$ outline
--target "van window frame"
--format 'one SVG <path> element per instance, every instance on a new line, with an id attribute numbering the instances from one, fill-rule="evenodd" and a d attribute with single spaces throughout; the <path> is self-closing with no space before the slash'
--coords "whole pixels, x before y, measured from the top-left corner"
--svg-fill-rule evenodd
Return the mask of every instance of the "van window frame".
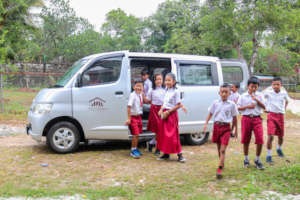
<path id="1" fill-rule="evenodd" d="M 80 80 L 82 83 L 82 79 L 85 72 L 92 68 L 94 64 L 104 59 L 107 59 L 119 57 L 122 58 L 121 63 L 120 69 L 120 73 L 118 79 L 116 81 L 101 83 L 90 85 L 83 85 L 80 87 L 90 87 L 102 85 L 106 85 L 116 83 L 120 81 L 121 77 L 123 63 L 125 55 L 124 53 L 117 53 L 119 54 L 114 54 L 102 56 L 97 58 L 89 64 L 86 68 L 86 69 L 83 70 L 81 74 Z"/>
<path id="2" fill-rule="evenodd" d="M 189 87 L 193 86 L 197 87 L 198 86 L 219 86 L 219 78 L 218 74 L 217 65 L 215 62 L 206 61 L 188 60 L 175 60 L 177 75 L 177 80 L 179 85 L 184 86 L 189 86 Z M 194 65 L 192 64 L 205 65 L 210 65 L 211 67 L 212 80 L 212 84 L 199 84 L 195 85 L 189 84 L 181 84 L 180 68 L 180 64 L 189 64 Z"/>

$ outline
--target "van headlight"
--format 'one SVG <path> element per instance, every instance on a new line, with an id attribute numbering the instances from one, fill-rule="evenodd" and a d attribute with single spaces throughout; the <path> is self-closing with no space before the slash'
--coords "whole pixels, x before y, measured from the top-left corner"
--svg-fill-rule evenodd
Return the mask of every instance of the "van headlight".
<path id="1" fill-rule="evenodd" d="M 35 104 L 32 109 L 32 112 L 35 114 L 46 114 L 50 112 L 52 108 L 53 104 L 51 103 L 37 103 L 39 104 Z"/>

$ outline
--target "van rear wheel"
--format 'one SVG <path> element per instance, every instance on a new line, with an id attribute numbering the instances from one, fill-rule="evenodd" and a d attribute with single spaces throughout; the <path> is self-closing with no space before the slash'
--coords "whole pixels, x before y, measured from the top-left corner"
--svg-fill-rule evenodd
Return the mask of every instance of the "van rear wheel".
<path id="1" fill-rule="evenodd" d="M 54 152 L 59 153 L 70 153 L 76 151 L 79 146 L 80 138 L 79 130 L 78 129 L 75 125 L 71 123 L 66 121 L 62 121 L 57 123 L 52 126 L 48 132 L 47 137 L 47 143 L 48 145 Z"/>
<path id="2" fill-rule="evenodd" d="M 185 135 L 185 139 L 189 145 L 201 145 L 207 142 L 209 136 L 209 132 L 203 133 L 205 132 L 200 132 L 202 133 L 194 134 L 189 134 Z"/>

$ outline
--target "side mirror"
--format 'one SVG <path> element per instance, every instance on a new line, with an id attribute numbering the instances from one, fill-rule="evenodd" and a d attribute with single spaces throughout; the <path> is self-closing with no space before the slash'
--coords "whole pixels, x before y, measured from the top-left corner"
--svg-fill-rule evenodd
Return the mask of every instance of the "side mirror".
<path id="1" fill-rule="evenodd" d="M 75 86 L 78 87 L 82 87 L 82 78 L 81 74 L 77 74 L 79 75 L 77 76 Z"/>

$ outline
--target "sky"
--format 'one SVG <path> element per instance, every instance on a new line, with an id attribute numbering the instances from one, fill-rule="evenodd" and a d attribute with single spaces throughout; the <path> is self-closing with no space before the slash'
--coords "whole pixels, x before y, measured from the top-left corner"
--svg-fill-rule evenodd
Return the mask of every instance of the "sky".
<path id="1" fill-rule="evenodd" d="M 105 21 L 105 15 L 110 11 L 114 9 L 120 8 L 128 14 L 131 14 L 137 17 L 145 17 L 149 16 L 155 12 L 159 4 L 166 0 L 70 0 L 70 5 L 75 11 L 78 16 L 88 19 L 90 23 L 94 25 L 96 31 L 99 31 L 101 26 Z"/>

